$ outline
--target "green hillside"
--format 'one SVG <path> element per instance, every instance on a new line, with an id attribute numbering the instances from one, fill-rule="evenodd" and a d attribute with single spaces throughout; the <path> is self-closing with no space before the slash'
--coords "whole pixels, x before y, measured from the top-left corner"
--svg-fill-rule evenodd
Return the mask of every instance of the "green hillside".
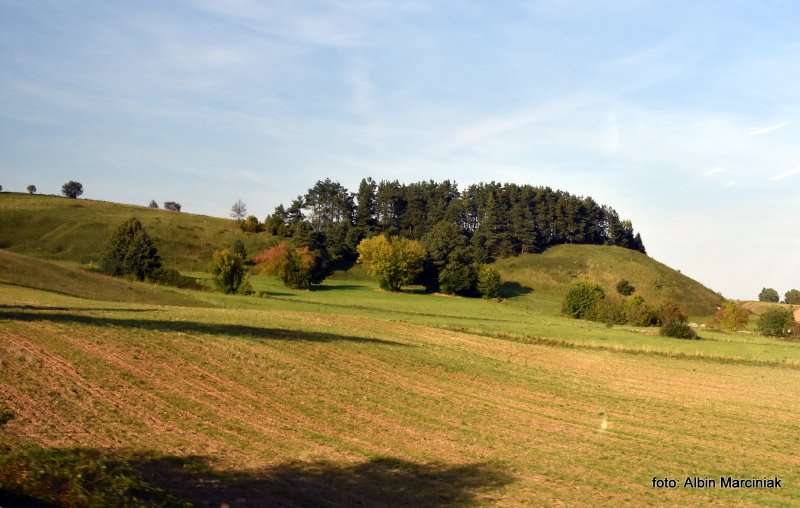
<path id="1" fill-rule="evenodd" d="M 111 277 L 60 264 L 0 250 L 0 283 L 30 288 L 87 299 L 131 303 L 145 303 L 155 305 L 196 306 L 205 306 L 209 305 L 181 292 L 168 288 Z"/>
<path id="2" fill-rule="evenodd" d="M 138 206 L 91 200 L 73 200 L 54 196 L 32 195 L 13 193 L 0 193 L 0 248 L 38 257 L 82 263 L 97 261 L 100 252 L 116 226 L 131 217 L 137 217 L 157 244 L 159 251 L 167 266 L 183 270 L 205 269 L 214 250 L 230 246 L 236 238 L 243 240 L 250 252 L 269 245 L 269 235 L 243 233 L 234 221 L 201 215 L 178 213 Z"/>
<path id="3" fill-rule="evenodd" d="M 620 279 L 628 279 L 636 288 L 636 293 L 655 305 L 668 300 L 679 303 L 692 315 L 708 315 L 724 300 L 721 296 L 694 280 L 647 256 L 633 250 L 615 247 L 588 245 L 560 245 L 552 248 L 541 254 L 532 254 L 500 260 L 496 264 L 505 280 L 517 282 L 524 287 L 528 287 L 540 296 L 549 296 L 559 300 L 573 283 L 583 281 L 598 284 L 610 294 L 616 294 L 615 286 Z"/>

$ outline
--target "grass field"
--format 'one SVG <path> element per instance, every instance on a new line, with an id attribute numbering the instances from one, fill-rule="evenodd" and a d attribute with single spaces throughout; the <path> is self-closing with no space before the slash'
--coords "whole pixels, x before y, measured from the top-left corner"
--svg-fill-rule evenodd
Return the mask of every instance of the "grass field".
<path id="1" fill-rule="evenodd" d="M 705 341 L 689 342 L 661 338 L 641 330 L 569 321 L 536 309 L 535 292 L 498 302 L 417 294 L 391 295 L 363 281 L 334 280 L 321 291 L 293 292 L 266 278 L 255 278 L 256 289 L 267 292 L 268 298 L 229 297 L 212 293 L 190 293 L 209 308 L 89 300 L 20 286 L 0 285 L 0 396 L 16 416 L 0 433 L 6 450 L 0 472 L 6 495 L 58 498 L 52 484 L 83 485 L 86 497 L 123 488 L 152 503 L 244 506 L 431 505 L 694 505 L 699 504 L 788 505 L 800 502 L 796 422 L 800 412 L 800 351 L 795 344 L 740 334 L 703 333 Z M 786 487 L 780 490 L 658 490 L 651 488 L 651 477 L 780 475 Z"/>
<path id="2" fill-rule="evenodd" d="M 266 235 L 243 235 L 231 221 L 90 201 L 0 194 L 0 249 L 0 415 L 14 415 L 0 430 L 0 506 L 223 506 L 409 506 L 692 505 L 787 506 L 800 504 L 800 436 L 796 431 L 800 408 L 800 343 L 767 338 L 751 332 L 723 333 L 705 329 L 702 324 L 722 299 L 716 293 L 652 259 L 620 248 L 569 245 L 496 263 L 507 281 L 500 301 L 426 294 L 413 288 L 398 294 L 382 291 L 357 268 L 334 275 L 314 291 L 292 291 L 272 277 L 256 276 L 251 279 L 258 296 L 227 296 L 211 291 L 189 291 L 115 279 L 82 269 L 116 223 L 134 214 L 143 220 L 169 264 L 208 284 L 205 266 L 211 250 L 243 237 L 253 249 L 270 241 Z M 677 301 L 692 313 L 702 340 L 688 341 L 659 337 L 656 330 L 572 320 L 558 315 L 563 294 L 575 281 L 593 281 L 612 293 L 619 278 L 627 278 L 649 302 Z M 782 477 L 781 490 L 653 489 L 652 478 L 721 477 Z"/>

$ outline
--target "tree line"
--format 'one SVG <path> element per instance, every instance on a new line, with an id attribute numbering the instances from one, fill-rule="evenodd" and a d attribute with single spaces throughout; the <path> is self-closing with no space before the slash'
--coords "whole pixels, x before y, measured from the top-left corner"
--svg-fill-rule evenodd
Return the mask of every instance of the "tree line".
<path id="1" fill-rule="evenodd" d="M 440 182 L 426 181 L 407 184 L 385 180 L 377 182 L 371 178 L 363 178 L 356 193 L 352 193 L 339 183 L 328 179 L 319 181 L 303 195 L 297 197 L 288 206 L 278 205 L 266 219 L 264 228 L 273 235 L 290 238 L 313 247 L 324 247 L 334 262 L 343 265 L 353 264 L 357 256 L 356 247 L 364 239 L 376 235 L 397 236 L 421 241 L 440 230 L 448 229 L 448 234 L 455 231 L 454 243 L 469 249 L 476 262 L 485 263 L 501 258 L 527 253 L 536 253 L 558 244 L 584 244 L 615 245 L 646 253 L 644 243 L 630 221 L 621 219 L 613 208 L 599 204 L 590 197 L 583 197 L 545 187 L 494 182 L 474 184 L 461 191 L 456 183 L 448 180 Z M 240 217 L 243 211 L 238 201 L 232 213 Z"/>

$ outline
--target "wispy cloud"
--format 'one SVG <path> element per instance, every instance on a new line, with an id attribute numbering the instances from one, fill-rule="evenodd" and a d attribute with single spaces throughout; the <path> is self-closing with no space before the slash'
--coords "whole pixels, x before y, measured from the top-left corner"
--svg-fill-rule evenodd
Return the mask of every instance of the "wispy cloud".
<path id="1" fill-rule="evenodd" d="M 710 170 L 705 172 L 703 176 L 712 176 L 725 173 L 727 172 L 727 170 L 723 168 L 719 167 L 715 167 Z"/>
<path id="2" fill-rule="evenodd" d="M 764 127 L 750 128 L 749 133 L 751 136 L 755 136 L 762 135 L 778 130 L 790 125 L 793 122 L 789 121 L 785 121 L 773 125 Z"/>
<path id="3" fill-rule="evenodd" d="M 769 181 L 775 182 L 800 174 L 800 168 L 790 170 L 780 173 L 769 178 Z"/>

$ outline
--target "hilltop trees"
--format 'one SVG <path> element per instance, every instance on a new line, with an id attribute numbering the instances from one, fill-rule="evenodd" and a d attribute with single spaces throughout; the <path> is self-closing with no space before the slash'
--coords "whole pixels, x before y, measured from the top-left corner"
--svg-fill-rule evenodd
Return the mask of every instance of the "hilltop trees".
<path id="1" fill-rule="evenodd" d="M 153 209 L 157 209 L 159 208 L 158 204 L 155 200 L 151 200 L 148 206 L 148 207 Z"/>
<path id="2" fill-rule="evenodd" d="M 244 219 L 247 214 L 247 208 L 245 203 L 239 198 L 233 205 L 231 209 L 230 216 L 238 222 L 240 222 Z"/>
<path id="3" fill-rule="evenodd" d="M 795 289 L 791 289 L 785 293 L 785 297 L 784 302 L 788 304 L 797 305 L 795 304 L 800 304 L 800 290 Z"/>
<path id="4" fill-rule="evenodd" d="M 772 288 L 763 288 L 757 297 L 760 302 L 764 302 L 779 303 L 780 299 L 778 292 Z"/>
<path id="5" fill-rule="evenodd" d="M 153 277 L 162 266 L 161 259 L 154 244 L 142 225 L 136 218 L 132 218 L 120 225 L 110 239 L 100 263 L 102 271 L 112 276 L 129 276 L 139 280 L 144 280 Z"/>
<path id="6" fill-rule="evenodd" d="M 400 237 L 388 238 L 383 235 L 364 240 L 357 247 L 359 255 L 358 262 L 364 265 L 369 275 L 378 280 L 381 287 L 393 291 L 398 291 L 405 285 L 412 283 L 421 270 L 425 254 L 424 248 L 420 242 Z"/>
<path id="7" fill-rule="evenodd" d="M 71 180 L 62 185 L 62 194 L 66 197 L 71 199 L 75 199 L 82 195 L 84 191 L 83 186 L 80 182 L 74 181 Z"/>
<path id="8" fill-rule="evenodd" d="M 163 204 L 163 209 L 176 212 L 180 212 L 182 207 L 180 203 L 172 201 L 165 201 Z"/>
<path id="9" fill-rule="evenodd" d="M 27 188 L 26 188 L 30 195 L 31 194 L 35 194 L 37 191 L 37 187 L 34 185 L 28 185 Z"/>
<path id="10" fill-rule="evenodd" d="M 252 233 L 256 233 L 261 232 L 262 226 L 259 222 L 257 217 L 250 215 L 245 219 L 239 222 L 242 231 Z"/>

